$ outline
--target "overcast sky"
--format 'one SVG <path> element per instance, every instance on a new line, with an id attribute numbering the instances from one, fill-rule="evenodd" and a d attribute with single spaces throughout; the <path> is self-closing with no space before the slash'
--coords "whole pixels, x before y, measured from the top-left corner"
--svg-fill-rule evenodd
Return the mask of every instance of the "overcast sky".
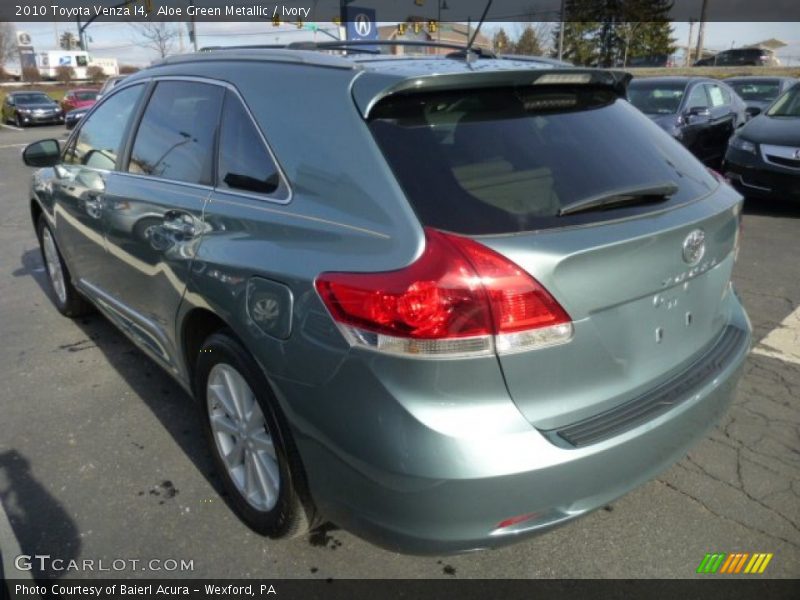
<path id="1" fill-rule="evenodd" d="M 705 45 L 708 49 L 719 50 L 751 44 L 773 37 L 786 42 L 789 46 L 777 52 L 783 63 L 789 65 L 800 65 L 800 24 L 795 22 L 777 23 L 710 23 L 706 24 Z M 270 44 L 312 39 L 313 34 L 288 25 L 276 28 L 269 22 L 253 22 L 201 23 L 197 25 L 200 46 L 247 44 Z M 125 23 L 96 22 L 87 29 L 90 39 L 90 52 L 96 56 L 117 58 L 122 64 L 147 65 L 158 56 L 155 52 L 144 47 L 134 27 Z M 65 31 L 77 33 L 76 26 L 70 23 L 16 23 L 17 29 L 31 34 L 36 52 L 58 49 L 56 42 L 57 35 Z M 681 46 L 687 44 L 689 27 L 687 23 L 673 23 L 674 35 Z M 486 33 L 491 34 L 494 28 L 504 25 L 513 38 L 525 25 L 520 23 L 501 24 L 486 23 Z M 335 33 L 335 26 L 331 23 L 319 23 L 320 27 L 328 27 Z M 184 49 L 189 50 L 188 36 L 184 35 Z M 177 24 L 185 34 L 185 24 Z M 319 40 L 327 39 L 325 35 L 317 34 Z M 697 27 L 695 27 L 693 44 L 697 38 Z"/>

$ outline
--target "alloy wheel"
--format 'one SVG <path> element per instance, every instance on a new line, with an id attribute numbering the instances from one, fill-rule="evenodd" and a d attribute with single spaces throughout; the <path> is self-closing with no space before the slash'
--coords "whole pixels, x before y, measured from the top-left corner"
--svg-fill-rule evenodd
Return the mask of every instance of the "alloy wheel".
<path id="1" fill-rule="evenodd" d="M 209 421 L 216 447 L 231 479 L 242 496 L 251 506 L 260 511 L 269 511 L 277 504 L 280 490 L 280 474 L 277 456 L 271 435 L 261 408 L 252 390 L 242 375 L 233 366 L 219 362 L 210 371 L 207 384 L 206 398 Z"/>
<path id="2" fill-rule="evenodd" d="M 62 306 L 67 303 L 67 296 L 64 275 L 56 246 L 49 228 L 45 227 L 42 236 L 42 241 L 48 274 L 53 288 Z"/>

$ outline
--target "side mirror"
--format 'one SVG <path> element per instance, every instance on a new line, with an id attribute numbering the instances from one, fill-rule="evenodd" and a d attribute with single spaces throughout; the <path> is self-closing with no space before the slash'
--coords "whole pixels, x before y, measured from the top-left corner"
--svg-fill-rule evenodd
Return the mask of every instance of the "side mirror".
<path id="1" fill-rule="evenodd" d="M 746 112 L 747 114 L 750 118 L 754 117 L 758 115 L 762 112 L 760 108 L 755 106 L 751 106 L 746 108 Z"/>
<path id="2" fill-rule="evenodd" d="M 23 161 L 27 166 L 34 167 L 51 167 L 56 165 L 61 162 L 61 152 L 59 142 L 54 139 L 47 139 L 29 144 L 23 151 L 22 155 Z"/>
<path id="3" fill-rule="evenodd" d="M 686 111 L 686 115 L 692 117 L 711 117 L 711 110 L 707 107 L 696 106 L 690 108 Z"/>

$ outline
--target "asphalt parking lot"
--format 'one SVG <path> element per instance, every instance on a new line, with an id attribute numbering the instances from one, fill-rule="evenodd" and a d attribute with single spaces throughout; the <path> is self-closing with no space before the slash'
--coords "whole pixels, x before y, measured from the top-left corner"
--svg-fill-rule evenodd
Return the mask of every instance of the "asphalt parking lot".
<path id="1" fill-rule="evenodd" d="M 190 397 L 99 315 L 69 322 L 53 308 L 26 201 L 30 172 L 18 157 L 24 143 L 48 137 L 65 138 L 64 127 L 40 127 L 23 131 L 0 129 L 0 378 L 3 383 L 0 411 L 0 497 L 23 552 L 65 559 L 193 561 L 193 571 L 142 572 L 140 566 L 114 572 L 59 572 L 47 567 L 34 575 L 49 577 L 136 576 L 226 578 L 230 577 L 411 578 L 648 577 L 691 578 L 706 552 L 774 552 L 764 577 L 800 577 L 800 217 L 800 205 L 748 203 L 735 283 L 753 321 L 755 343 L 733 409 L 686 458 L 661 476 L 600 511 L 548 533 L 502 549 L 448 557 L 413 557 L 383 551 L 331 525 L 303 538 L 280 542 L 258 537 L 241 524 L 221 498 Z"/>

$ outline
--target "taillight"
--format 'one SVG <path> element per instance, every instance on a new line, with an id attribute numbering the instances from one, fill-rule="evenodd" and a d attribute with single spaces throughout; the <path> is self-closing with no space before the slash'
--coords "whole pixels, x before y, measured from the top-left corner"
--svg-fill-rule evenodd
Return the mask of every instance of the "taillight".
<path id="1" fill-rule="evenodd" d="M 570 317 L 552 296 L 526 272 L 511 261 L 478 242 L 427 228 L 424 254 L 408 267 L 395 271 L 375 273 L 323 273 L 317 278 L 316 287 L 324 303 L 350 343 L 388 352 L 425 356 L 479 355 L 516 352 L 566 342 L 571 338 L 573 329 Z"/>

